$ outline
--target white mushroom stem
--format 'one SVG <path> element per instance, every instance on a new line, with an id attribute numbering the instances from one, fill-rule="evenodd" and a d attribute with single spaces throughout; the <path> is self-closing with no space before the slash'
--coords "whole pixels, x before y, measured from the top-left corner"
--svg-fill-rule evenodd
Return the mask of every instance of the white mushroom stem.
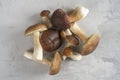
<path id="1" fill-rule="evenodd" d="M 40 35 L 41 34 L 37 31 L 38 32 L 34 32 L 34 49 L 33 58 L 40 60 L 44 59 L 43 58 L 43 50 L 40 43 L 39 39 Z"/>
<path id="2" fill-rule="evenodd" d="M 70 28 L 70 30 L 80 38 L 83 43 L 87 40 L 87 36 L 85 34 L 82 29 L 80 29 L 78 25 L 75 23 L 74 22 Z"/>
<path id="3" fill-rule="evenodd" d="M 41 62 L 41 60 L 33 59 L 33 52 L 32 52 L 28 50 L 26 50 L 24 54 L 24 58 L 25 57 L 38 63 L 46 64 L 47 65 L 51 66 L 51 64 L 52 62 L 44 58 L 43 58 Z"/>
<path id="4" fill-rule="evenodd" d="M 64 47 L 62 51 L 63 55 L 62 57 L 64 61 L 65 59 L 66 61 L 67 57 L 68 57 L 72 59 L 73 60 L 81 60 L 81 57 L 83 57 L 79 54 L 76 55 L 75 52 L 74 52 L 68 47 L 73 46 L 75 46 L 68 41 Z M 63 35 L 69 36 L 72 35 L 71 31 L 68 29 L 67 29 Z M 66 40 L 66 37 L 65 38 Z M 65 54 L 64 55 L 64 53 L 65 53 Z"/>

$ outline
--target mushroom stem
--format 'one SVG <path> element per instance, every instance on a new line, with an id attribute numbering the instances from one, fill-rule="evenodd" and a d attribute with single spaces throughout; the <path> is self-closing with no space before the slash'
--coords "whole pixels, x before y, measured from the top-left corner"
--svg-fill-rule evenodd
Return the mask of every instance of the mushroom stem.
<path id="1" fill-rule="evenodd" d="M 87 36 L 85 34 L 79 27 L 76 23 L 73 23 L 71 27 L 70 28 L 71 31 L 80 38 L 83 43 L 87 40 Z"/>
<path id="2" fill-rule="evenodd" d="M 40 43 L 39 39 L 40 35 L 41 34 L 37 31 L 38 32 L 34 32 L 34 49 L 33 58 L 35 58 L 39 60 L 42 60 L 43 58 L 43 50 Z"/>
<path id="3" fill-rule="evenodd" d="M 26 50 L 24 54 L 24 58 L 25 57 L 38 63 L 40 63 L 45 64 L 51 66 L 51 63 L 53 63 L 45 58 L 41 59 L 43 60 L 38 60 L 33 58 L 33 52 L 29 50 Z"/>

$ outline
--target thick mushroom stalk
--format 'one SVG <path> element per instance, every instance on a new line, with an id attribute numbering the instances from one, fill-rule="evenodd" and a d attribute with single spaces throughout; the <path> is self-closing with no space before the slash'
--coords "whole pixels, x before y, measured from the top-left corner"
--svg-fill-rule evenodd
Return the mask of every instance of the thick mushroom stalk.
<path id="1" fill-rule="evenodd" d="M 34 51 L 33 58 L 35 58 L 39 60 L 42 60 L 43 58 L 43 49 L 42 48 L 39 40 L 40 34 L 39 32 L 34 32 Z"/>

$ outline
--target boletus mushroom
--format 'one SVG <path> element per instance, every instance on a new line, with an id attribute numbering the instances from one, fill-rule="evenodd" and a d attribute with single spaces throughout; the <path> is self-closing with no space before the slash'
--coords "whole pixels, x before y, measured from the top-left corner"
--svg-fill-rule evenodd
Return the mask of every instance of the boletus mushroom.
<path id="1" fill-rule="evenodd" d="M 43 58 L 43 51 L 39 40 L 40 34 L 40 32 L 47 30 L 47 26 L 44 24 L 36 24 L 34 25 L 33 25 L 27 28 L 25 32 L 26 37 L 27 36 L 31 34 L 35 35 L 34 36 L 34 47 L 33 58 L 40 60 L 44 59 Z"/>
<path id="2" fill-rule="evenodd" d="M 76 21 L 77 21 L 84 18 L 88 13 L 90 11 L 88 9 L 84 7 L 79 7 L 81 8 L 78 7 L 76 8 L 75 9 L 69 16 L 69 21 L 72 22 L 72 26 L 70 28 L 71 32 L 72 32 L 78 36 L 83 43 L 83 46 L 81 50 L 80 49 L 80 54 L 85 55 L 89 54 L 95 50 L 99 42 L 99 38 L 100 39 L 98 34 L 94 34 L 88 38 L 84 32 L 85 31 L 82 31 L 76 23 Z"/>

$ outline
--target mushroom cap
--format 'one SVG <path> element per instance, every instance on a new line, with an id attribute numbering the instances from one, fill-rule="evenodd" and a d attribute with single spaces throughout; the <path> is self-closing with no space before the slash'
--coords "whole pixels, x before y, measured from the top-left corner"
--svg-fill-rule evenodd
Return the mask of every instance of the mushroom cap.
<path id="1" fill-rule="evenodd" d="M 42 12 L 41 10 L 40 16 L 45 17 L 43 16 L 47 16 L 51 13 L 50 12 L 49 10 L 43 10 Z"/>
<path id="2" fill-rule="evenodd" d="M 94 51 L 98 45 L 98 44 L 100 40 L 99 35 L 98 34 L 94 34 L 90 36 L 84 44 L 80 52 L 81 55 L 87 55 Z"/>
<path id="3" fill-rule="evenodd" d="M 38 31 L 42 31 L 47 30 L 47 28 L 46 24 L 39 24 L 41 23 L 37 24 L 31 26 L 26 29 L 25 34 L 26 36 Z"/>

